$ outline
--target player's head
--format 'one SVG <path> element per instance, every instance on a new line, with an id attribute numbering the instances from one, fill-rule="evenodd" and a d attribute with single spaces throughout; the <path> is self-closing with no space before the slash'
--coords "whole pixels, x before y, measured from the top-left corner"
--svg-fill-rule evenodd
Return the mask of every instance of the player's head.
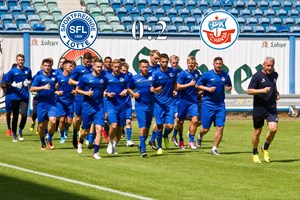
<path id="1" fill-rule="evenodd" d="M 168 67 L 169 58 L 167 54 L 163 53 L 161 55 L 160 53 L 159 62 L 161 67 Z"/>
<path id="2" fill-rule="evenodd" d="M 65 59 L 63 63 L 62 62 L 63 71 L 68 73 L 69 75 L 73 69 L 72 66 L 72 61 Z"/>
<path id="3" fill-rule="evenodd" d="M 92 63 L 92 59 L 93 57 L 91 53 L 89 52 L 85 52 L 83 56 L 83 64 L 86 68 L 87 67 Z"/>
<path id="4" fill-rule="evenodd" d="M 54 61 L 50 60 L 52 59 L 46 58 L 42 60 L 42 65 L 41 63 L 43 71 L 48 74 L 49 73 L 51 72 L 52 68 L 52 62 Z"/>
<path id="5" fill-rule="evenodd" d="M 68 59 L 64 58 L 66 57 L 61 57 L 59 60 L 59 68 L 63 68 L 63 62 Z"/>
<path id="6" fill-rule="evenodd" d="M 76 63 L 73 59 L 71 62 L 71 66 L 72 70 L 76 67 L 77 64 Z"/>
<path id="7" fill-rule="evenodd" d="M 127 74 L 129 70 L 129 64 L 125 62 L 126 63 L 122 63 L 122 61 L 120 61 L 121 63 L 121 73 Z"/>
<path id="8" fill-rule="evenodd" d="M 274 71 L 275 59 L 273 57 L 269 56 L 268 56 L 264 59 L 263 68 L 263 72 L 268 75 L 272 73 Z"/>
<path id="9" fill-rule="evenodd" d="M 94 73 L 98 76 L 101 72 L 102 71 L 103 63 L 101 59 L 97 58 L 95 60 L 94 58 L 93 67 Z"/>
<path id="10" fill-rule="evenodd" d="M 150 53 L 150 64 L 151 66 L 155 66 L 158 62 L 160 57 L 160 52 L 157 50 L 151 50 Z"/>
<path id="11" fill-rule="evenodd" d="M 16 60 L 17 66 L 22 67 L 23 67 L 25 60 L 25 56 L 22 54 L 17 54 L 16 56 Z"/>
<path id="12" fill-rule="evenodd" d="M 193 56 L 189 56 L 187 59 L 187 66 L 189 71 L 194 71 L 195 70 L 196 62 L 196 58 Z"/>
<path id="13" fill-rule="evenodd" d="M 170 58 L 170 63 L 171 67 L 176 68 L 178 67 L 179 61 L 179 57 L 175 55 L 172 55 Z"/>
<path id="14" fill-rule="evenodd" d="M 49 60 L 51 60 L 51 67 L 52 67 L 54 62 L 53 59 L 54 58 L 48 57 Z"/>
<path id="15" fill-rule="evenodd" d="M 121 61 L 120 63 L 119 59 L 114 59 L 111 64 L 111 67 L 113 74 L 118 75 L 120 74 L 121 65 Z"/>
<path id="16" fill-rule="evenodd" d="M 149 66 L 149 62 L 145 59 L 143 59 L 139 61 L 139 69 L 142 75 L 147 75 L 148 74 Z"/>
<path id="17" fill-rule="evenodd" d="M 106 70 L 110 70 L 111 69 L 112 59 L 112 58 L 108 56 L 104 58 L 104 66 Z"/>
<path id="18" fill-rule="evenodd" d="M 121 58 L 119 59 L 121 63 L 122 64 L 126 63 L 126 59 L 125 58 Z"/>
<path id="19" fill-rule="evenodd" d="M 215 57 L 213 61 L 214 70 L 218 75 L 221 71 L 223 66 L 223 59 L 220 57 Z"/>
<path id="20" fill-rule="evenodd" d="M 93 64 L 96 59 L 99 59 L 98 56 L 93 56 L 92 59 L 92 66 Z"/>

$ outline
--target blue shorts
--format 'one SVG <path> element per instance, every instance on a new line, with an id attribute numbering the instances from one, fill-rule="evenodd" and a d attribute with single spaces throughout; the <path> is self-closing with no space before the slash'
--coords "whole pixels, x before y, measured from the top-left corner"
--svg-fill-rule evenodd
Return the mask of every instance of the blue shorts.
<path id="1" fill-rule="evenodd" d="M 57 110 L 58 114 L 57 115 L 58 117 L 62 117 L 65 116 L 69 118 L 73 118 L 74 110 L 74 106 L 73 104 L 69 105 L 63 105 L 62 103 L 58 102 L 57 103 Z"/>
<path id="2" fill-rule="evenodd" d="M 174 105 L 160 105 L 156 103 L 154 105 L 154 114 L 156 122 L 156 124 L 160 125 L 165 124 L 174 124 Z"/>
<path id="3" fill-rule="evenodd" d="M 253 110 L 253 124 L 254 128 L 260 128 L 264 126 L 264 120 L 266 119 L 267 122 L 274 122 L 278 123 L 278 113 L 276 108 L 272 109 L 268 109 L 261 107 L 255 107 Z"/>
<path id="4" fill-rule="evenodd" d="M 153 113 L 153 109 L 149 110 L 140 109 L 136 107 L 136 116 L 138 123 L 139 128 L 150 128 L 152 120 Z"/>
<path id="5" fill-rule="evenodd" d="M 108 119 L 111 124 L 113 123 L 117 123 L 118 126 L 124 127 L 126 123 L 126 109 L 116 109 L 112 107 L 108 106 L 107 109 L 108 115 Z"/>
<path id="6" fill-rule="evenodd" d="M 94 125 L 97 125 L 104 126 L 104 105 L 102 104 L 97 107 L 95 109 L 95 107 L 83 105 L 82 120 L 82 129 L 90 129 L 92 123 L 94 123 Z"/>
<path id="7" fill-rule="evenodd" d="M 8 99 L 5 95 L 5 106 L 6 112 L 12 112 L 12 102 L 9 96 Z"/>
<path id="8" fill-rule="evenodd" d="M 188 113 L 190 117 L 197 116 L 198 116 L 198 107 L 197 103 L 189 104 L 183 103 L 181 102 L 178 106 L 178 114 L 177 118 L 185 120 L 187 116 Z"/>
<path id="9" fill-rule="evenodd" d="M 82 111 L 83 99 L 84 101 L 83 97 L 80 96 L 78 99 L 78 96 L 76 96 L 75 103 L 75 112 L 76 116 L 81 116 L 82 115 Z"/>
<path id="10" fill-rule="evenodd" d="M 126 109 L 126 119 L 130 119 L 131 121 L 132 117 L 132 106 L 130 105 L 131 106 L 127 106 Z"/>
<path id="11" fill-rule="evenodd" d="M 179 100 L 176 100 L 176 102 L 174 106 L 174 113 L 178 113 L 178 110 Z"/>
<path id="12" fill-rule="evenodd" d="M 51 104 L 43 102 L 39 102 L 37 105 L 37 109 L 38 123 L 43 122 L 47 120 L 51 117 L 56 117 L 57 115 L 57 108 L 55 104 Z"/>
<path id="13" fill-rule="evenodd" d="M 203 118 L 202 119 L 202 127 L 206 129 L 209 129 L 211 126 L 212 122 L 214 122 L 214 126 L 219 126 L 223 127 L 225 124 L 226 117 L 226 113 L 225 106 L 223 106 L 216 108 L 210 108 L 210 107 L 203 104 L 202 109 L 202 116 L 206 116 Z"/>
<path id="14" fill-rule="evenodd" d="M 107 113 L 107 98 L 103 98 L 104 106 L 104 112 Z"/>

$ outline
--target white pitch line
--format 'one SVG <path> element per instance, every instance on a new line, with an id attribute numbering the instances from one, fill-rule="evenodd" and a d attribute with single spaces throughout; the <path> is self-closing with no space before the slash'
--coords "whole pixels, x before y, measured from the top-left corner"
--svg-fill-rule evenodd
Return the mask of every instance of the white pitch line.
<path id="1" fill-rule="evenodd" d="M 93 188 L 104 191 L 121 195 L 138 199 L 145 200 L 153 200 L 153 199 L 137 195 L 120 191 L 104 187 L 91 184 L 83 182 L 70 179 L 53 175 L 41 172 L 31 170 L 15 166 L 3 163 L 0 162 L 0 166 L 14 169 L 25 172 L 51 178 L 56 179 L 63 181 L 68 182 L 79 185 Z"/>

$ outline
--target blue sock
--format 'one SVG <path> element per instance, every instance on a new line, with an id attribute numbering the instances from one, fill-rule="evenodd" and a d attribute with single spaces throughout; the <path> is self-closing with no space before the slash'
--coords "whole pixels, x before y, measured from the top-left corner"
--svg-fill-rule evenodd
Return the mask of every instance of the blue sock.
<path id="1" fill-rule="evenodd" d="M 49 134 L 48 139 L 47 138 L 48 142 L 52 142 L 52 139 L 53 135 Z"/>
<path id="2" fill-rule="evenodd" d="M 45 134 L 49 134 L 48 129 L 45 129 Z"/>
<path id="3" fill-rule="evenodd" d="M 178 132 L 178 131 L 179 130 L 175 129 L 174 128 L 173 137 L 176 137 Z"/>
<path id="4" fill-rule="evenodd" d="M 168 138 L 168 136 L 171 132 L 171 130 L 167 128 L 164 130 L 163 138 Z"/>
<path id="5" fill-rule="evenodd" d="M 64 131 L 62 130 L 60 130 L 60 134 L 61 138 L 64 138 Z"/>
<path id="6" fill-rule="evenodd" d="M 22 136 L 22 129 L 19 129 L 18 132 L 19 135 Z"/>
<path id="7" fill-rule="evenodd" d="M 142 151 L 142 152 L 146 152 L 146 146 L 145 142 L 147 138 L 145 137 L 147 136 L 141 136 L 139 137 L 140 141 L 140 147 Z"/>
<path id="8" fill-rule="evenodd" d="M 196 135 L 189 134 L 189 142 L 194 142 L 194 136 Z"/>
<path id="9" fill-rule="evenodd" d="M 153 142 L 155 141 L 156 136 L 156 132 L 154 131 L 153 130 L 152 135 L 150 141 Z"/>
<path id="10" fill-rule="evenodd" d="M 181 133 L 179 133 L 179 140 L 181 141 L 185 140 L 183 138 L 183 134 Z"/>
<path id="11" fill-rule="evenodd" d="M 264 150 L 268 150 L 270 144 L 266 141 L 264 144 L 264 148 L 263 146 Z"/>
<path id="12" fill-rule="evenodd" d="M 42 145 L 46 145 L 45 138 L 43 137 L 44 138 L 40 138 L 40 140 L 42 144 Z"/>
<path id="13" fill-rule="evenodd" d="M 162 132 L 160 131 L 156 131 L 157 146 L 158 148 L 162 148 Z"/>
<path id="14" fill-rule="evenodd" d="M 100 146 L 95 144 L 94 147 L 94 154 L 99 152 L 99 150 Z"/>
<path id="15" fill-rule="evenodd" d="M 94 141 L 94 134 L 93 133 L 89 133 L 87 137 L 88 137 L 88 139 L 89 143 L 93 143 Z"/>
<path id="16" fill-rule="evenodd" d="M 127 140 L 131 140 L 131 138 L 132 128 L 126 128 Z"/>

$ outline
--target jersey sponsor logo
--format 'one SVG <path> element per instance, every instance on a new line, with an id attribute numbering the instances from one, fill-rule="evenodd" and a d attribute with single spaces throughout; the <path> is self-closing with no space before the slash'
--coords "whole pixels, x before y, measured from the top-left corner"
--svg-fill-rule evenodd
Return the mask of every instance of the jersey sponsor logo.
<path id="1" fill-rule="evenodd" d="M 28 71 L 25 71 L 25 74 L 28 74 Z"/>
<path id="2" fill-rule="evenodd" d="M 42 82 L 46 81 L 46 79 L 42 79 Z"/>
<path id="3" fill-rule="evenodd" d="M 15 75 L 18 75 L 20 73 L 16 72 Z"/>
<path id="4" fill-rule="evenodd" d="M 89 80 L 90 83 L 94 81 L 93 80 Z"/>
<path id="5" fill-rule="evenodd" d="M 213 81 L 216 79 L 214 78 L 209 79 L 212 81 Z"/>
<path id="6" fill-rule="evenodd" d="M 228 12 L 222 10 L 219 10 L 208 13 L 201 22 L 200 29 L 200 34 L 201 38 L 205 44 L 209 47 L 213 49 L 220 50 L 226 49 L 227 48 L 234 44 L 238 37 L 239 30 L 238 25 L 238 23 L 235 17 Z"/>

